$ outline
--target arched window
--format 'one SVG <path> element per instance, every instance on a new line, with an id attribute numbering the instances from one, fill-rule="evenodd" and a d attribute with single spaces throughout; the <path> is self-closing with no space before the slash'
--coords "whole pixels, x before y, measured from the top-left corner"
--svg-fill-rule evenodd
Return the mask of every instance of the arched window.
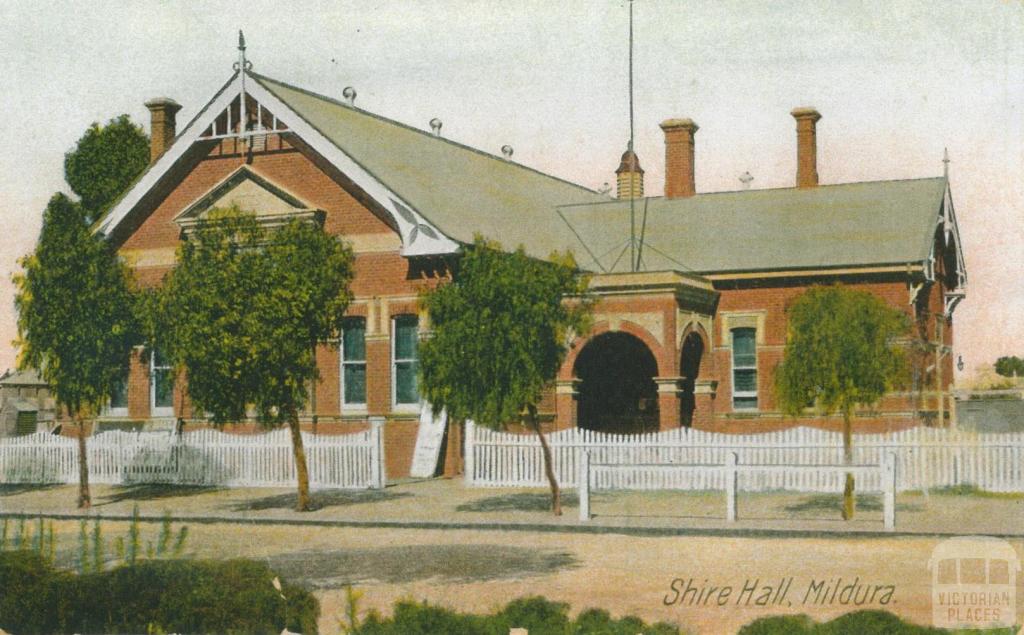
<path id="1" fill-rule="evenodd" d="M 365 340 L 366 322 L 364 317 L 351 317 L 344 320 L 343 324 L 340 355 L 341 365 L 341 400 L 343 409 L 357 410 L 366 408 L 366 351 Z"/>
<path id="2" fill-rule="evenodd" d="M 731 330 L 732 345 L 733 384 L 732 388 L 733 410 L 754 410 L 758 409 L 756 342 L 756 330 L 752 328 L 737 328 Z"/>

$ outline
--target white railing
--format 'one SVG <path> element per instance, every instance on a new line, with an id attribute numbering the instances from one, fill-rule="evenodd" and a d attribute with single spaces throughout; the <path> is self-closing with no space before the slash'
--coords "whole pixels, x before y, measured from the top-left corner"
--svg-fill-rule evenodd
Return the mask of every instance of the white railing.
<path id="1" fill-rule="evenodd" d="M 587 450 L 595 464 L 690 464 L 723 465 L 729 452 L 736 452 L 741 464 L 826 466 L 843 465 L 842 434 L 805 426 L 772 432 L 748 435 L 731 434 L 683 429 L 637 435 L 615 435 L 580 429 L 563 430 L 547 435 L 557 480 L 561 486 L 576 487 L 579 455 Z M 901 467 L 896 480 L 899 491 L 968 484 L 996 492 L 1024 492 L 1024 433 L 996 434 L 918 427 L 890 434 L 854 434 L 853 463 L 878 465 L 886 453 L 894 452 Z M 496 431 L 466 422 L 465 481 L 472 486 L 497 487 L 547 486 L 541 447 L 535 434 L 516 434 Z M 595 486 L 602 489 L 635 489 L 720 490 L 726 486 L 723 473 L 715 470 L 647 470 L 639 466 L 596 475 Z M 745 474 L 739 479 L 739 488 L 746 491 L 786 490 L 812 492 L 837 492 L 843 488 L 843 475 L 826 470 L 784 470 Z M 869 476 L 864 486 L 872 489 L 878 486 Z"/>
<path id="2" fill-rule="evenodd" d="M 685 464 L 648 464 L 644 465 L 604 464 L 591 464 L 590 451 L 583 451 L 580 455 L 578 480 L 579 518 L 585 522 L 591 519 L 591 495 L 596 478 L 603 474 L 613 474 L 619 471 L 642 469 L 645 473 L 670 472 L 699 472 L 716 471 L 723 476 L 726 495 L 725 519 L 729 522 L 735 522 L 737 518 L 737 500 L 739 478 L 741 474 L 770 474 L 785 471 L 828 473 L 844 478 L 846 474 L 851 474 L 862 483 L 858 491 L 873 491 L 871 487 L 864 487 L 863 482 L 878 482 L 877 491 L 883 494 L 883 523 L 885 530 L 895 529 L 895 502 L 897 486 L 897 459 L 895 453 L 888 453 L 880 465 L 784 465 L 740 464 L 737 453 L 731 452 L 726 455 L 726 461 L 723 465 Z"/>
<path id="3" fill-rule="evenodd" d="M 206 429 L 177 435 L 172 432 L 104 432 L 88 438 L 87 449 L 90 482 L 113 484 L 163 483 L 197 485 L 272 487 L 287 487 L 295 484 L 296 478 L 290 432 L 285 430 L 249 435 L 237 435 Z M 374 420 L 367 431 L 342 435 L 317 435 L 302 433 L 311 488 L 381 488 L 385 485 L 382 423 Z M 78 445 L 75 439 L 43 433 L 0 439 L 0 483 L 76 483 L 78 479 Z"/>

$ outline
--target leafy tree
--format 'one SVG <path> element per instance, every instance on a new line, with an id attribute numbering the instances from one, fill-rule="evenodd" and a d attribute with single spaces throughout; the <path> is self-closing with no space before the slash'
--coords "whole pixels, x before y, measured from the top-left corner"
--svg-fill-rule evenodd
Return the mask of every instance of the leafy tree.
<path id="1" fill-rule="evenodd" d="M 14 276 L 20 351 L 18 367 L 39 369 L 57 402 L 78 425 L 80 490 L 78 506 L 87 508 L 90 503 L 84 417 L 97 413 L 127 373 L 131 350 L 139 339 L 139 329 L 134 314 L 134 295 L 131 290 L 130 272 L 109 243 L 90 231 L 85 207 L 58 193 L 50 201 L 44 213 L 42 231 L 34 253 L 20 260 L 25 273 Z"/>
<path id="2" fill-rule="evenodd" d="M 579 276 L 572 255 L 553 254 L 549 263 L 528 257 L 521 247 L 513 253 L 502 252 L 499 245 L 479 238 L 465 250 L 453 280 L 426 293 L 420 300 L 430 316 L 434 334 L 420 348 L 421 392 L 437 411 L 445 409 L 454 420 L 471 419 L 481 425 L 497 429 L 520 418 L 525 409 L 527 425 L 535 431 L 543 448 L 546 474 L 552 491 L 552 509 L 557 516 L 561 511 L 559 488 L 552 467 L 550 449 L 542 433 L 536 407 L 544 390 L 554 379 L 568 349 L 571 333 L 582 334 L 588 330 L 591 301 L 585 294 L 587 280 Z"/>
<path id="3" fill-rule="evenodd" d="M 1002 356 L 995 361 L 995 370 L 997 374 L 1006 377 L 1024 377 L 1024 358 L 1013 356 Z"/>
<path id="4" fill-rule="evenodd" d="M 267 230 L 250 214 L 233 210 L 214 210 L 179 249 L 177 266 L 169 273 L 162 288 L 147 297 L 147 320 L 152 341 L 188 379 L 188 391 L 196 410 L 209 412 L 215 426 L 245 419 L 248 405 L 255 407 L 260 423 L 271 428 L 287 423 L 291 432 L 298 483 L 297 510 L 310 510 L 308 470 L 299 425 L 299 413 L 307 403 L 309 383 L 317 377 L 315 345 L 339 337 L 344 312 L 351 298 L 349 285 L 354 273 L 352 249 L 314 224 L 294 220 L 276 230 Z"/>
<path id="5" fill-rule="evenodd" d="M 856 405 L 870 405 L 905 381 L 907 368 L 905 351 L 895 340 L 907 333 L 910 325 L 908 316 L 868 292 L 836 285 L 809 288 L 787 308 L 788 331 L 783 360 L 775 371 L 775 390 L 781 410 L 796 417 L 812 404 L 823 414 L 841 413 L 843 417 L 844 462 L 852 464 L 852 415 Z M 845 482 L 843 517 L 848 520 L 854 516 L 854 477 L 848 473 Z"/>
<path id="6" fill-rule="evenodd" d="M 98 123 L 93 123 L 78 141 L 75 148 L 66 154 L 64 163 L 65 179 L 74 193 L 80 197 L 91 222 L 104 212 L 146 167 L 150 159 L 149 139 L 141 127 L 132 122 L 128 114 L 122 114 L 101 127 Z"/>

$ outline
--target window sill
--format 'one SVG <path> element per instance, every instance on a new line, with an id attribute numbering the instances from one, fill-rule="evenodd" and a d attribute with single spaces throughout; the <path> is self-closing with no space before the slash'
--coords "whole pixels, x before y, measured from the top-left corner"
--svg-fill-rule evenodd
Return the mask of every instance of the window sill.
<path id="1" fill-rule="evenodd" d="M 417 403 L 413 404 L 392 404 L 391 408 L 391 412 L 395 414 L 411 414 L 415 415 L 419 414 L 421 407 L 421 403 Z"/>

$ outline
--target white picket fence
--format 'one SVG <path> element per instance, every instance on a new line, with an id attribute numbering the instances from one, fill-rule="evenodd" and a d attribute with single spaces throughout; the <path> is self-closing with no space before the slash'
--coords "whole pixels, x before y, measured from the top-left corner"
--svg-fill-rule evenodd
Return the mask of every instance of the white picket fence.
<path id="1" fill-rule="evenodd" d="M 736 452 L 741 465 L 837 465 L 843 463 L 842 434 L 804 426 L 766 433 L 741 435 L 682 429 L 638 435 L 616 435 L 575 428 L 548 434 L 556 477 L 562 486 L 576 487 L 581 452 L 588 451 L 592 463 L 624 466 L 593 474 L 595 489 L 631 489 L 720 490 L 726 487 L 722 470 L 674 470 L 646 469 L 645 464 L 725 464 L 727 453 Z M 1024 492 L 1024 433 L 989 434 L 934 428 L 918 427 L 886 434 L 858 434 L 854 436 L 854 463 L 878 465 L 886 453 L 895 453 L 898 461 L 897 488 L 901 491 L 968 484 L 994 492 Z M 490 487 L 546 486 L 542 450 L 536 435 L 516 434 L 491 430 L 466 422 L 465 480 L 468 485 Z M 745 491 L 789 490 L 805 492 L 834 492 L 842 489 L 843 475 L 834 471 L 795 470 L 741 473 L 738 487 Z M 869 474 L 862 486 L 869 490 L 882 487 Z"/>
<path id="2" fill-rule="evenodd" d="M 87 453 L 90 482 L 113 484 L 159 483 L 237 487 L 288 487 L 297 483 L 289 430 L 249 435 L 237 435 L 206 429 L 177 435 L 172 432 L 103 432 L 88 438 Z M 315 435 L 302 433 L 311 488 L 383 488 L 385 480 L 382 425 L 374 421 L 367 431 L 343 435 Z M 43 433 L 0 439 L 0 483 L 78 483 L 78 442 L 74 439 Z"/>

